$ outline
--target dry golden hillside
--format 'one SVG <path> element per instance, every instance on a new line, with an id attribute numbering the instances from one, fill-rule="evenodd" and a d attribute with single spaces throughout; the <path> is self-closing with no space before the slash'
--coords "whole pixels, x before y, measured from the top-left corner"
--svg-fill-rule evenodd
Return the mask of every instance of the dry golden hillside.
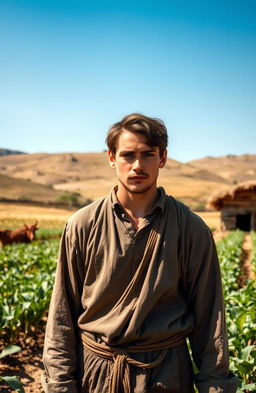
<path id="1" fill-rule="evenodd" d="M 0 173 L 0 199 L 11 199 L 28 200 L 48 202 L 52 202 L 58 199 L 61 193 L 58 191 L 51 188 L 52 187 L 44 186 L 31 182 L 28 178 L 27 180 L 23 179 L 15 179 L 9 176 L 4 175 Z"/>
<path id="2" fill-rule="evenodd" d="M 37 200 L 47 198 L 41 190 L 36 191 L 35 185 L 40 185 L 52 192 L 79 192 L 83 198 L 95 199 L 108 193 L 110 189 L 116 182 L 114 170 L 110 168 L 106 151 L 101 153 L 66 153 L 50 154 L 44 153 L 8 155 L 0 157 L 0 174 L 11 177 L 14 185 L 8 190 L 8 195 L 13 193 L 17 197 L 23 194 Z M 165 168 L 161 170 L 158 184 L 164 186 L 168 193 L 181 200 L 193 207 L 202 207 L 210 196 L 217 191 L 223 189 L 236 180 L 247 180 L 249 176 L 255 178 L 256 170 L 256 155 L 246 155 L 242 156 L 233 156 L 214 158 L 209 158 L 183 163 L 168 158 Z M 26 189 L 18 191 L 17 183 L 21 179 L 26 180 Z M 6 195 L 8 186 L 0 182 L 0 197 Z M 30 192 L 27 187 L 31 185 Z"/>
<path id="3" fill-rule="evenodd" d="M 200 168 L 200 170 L 208 170 L 219 175 L 227 181 L 234 184 L 242 182 L 256 179 L 256 155 L 252 154 L 244 154 L 239 156 L 233 155 L 229 155 L 222 157 L 206 157 L 202 159 L 191 161 L 190 164 L 194 167 Z"/>

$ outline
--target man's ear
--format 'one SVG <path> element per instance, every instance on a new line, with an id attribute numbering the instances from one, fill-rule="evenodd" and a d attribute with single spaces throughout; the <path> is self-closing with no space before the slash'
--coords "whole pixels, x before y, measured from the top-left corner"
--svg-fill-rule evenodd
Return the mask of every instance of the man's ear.
<path id="1" fill-rule="evenodd" d="M 165 166 L 167 159 L 167 150 L 166 148 L 163 152 L 161 157 L 160 160 L 159 168 L 163 168 Z"/>
<path id="2" fill-rule="evenodd" d="M 114 156 L 113 152 L 112 152 L 109 150 L 108 150 L 109 164 L 111 168 L 115 168 L 116 166 L 115 156 Z"/>

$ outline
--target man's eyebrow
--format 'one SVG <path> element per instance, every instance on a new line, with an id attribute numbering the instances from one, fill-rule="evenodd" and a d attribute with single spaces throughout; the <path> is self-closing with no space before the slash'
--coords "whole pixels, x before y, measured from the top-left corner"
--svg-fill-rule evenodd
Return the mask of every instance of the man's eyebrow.
<path id="1" fill-rule="evenodd" d="M 146 149 L 141 151 L 141 153 L 147 153 L 156 152 L 157 150 L 157 148 L 151 147 L 153 148 Z"/>
<path id="2" fill-rule="evenodd" d="M 121 149 L 120 154 L 123 153 L 121 154 L 130 153 L 136 152 L 138 151 L 142 153 L 156 152 L 157 150 L 157 148 L 153 147 L 151 148 L 146 149 L 142 150 L 132 149 L 128 150 L 130 149 L 122 150 Z"/>
<path id="3" fill-rule="evenodd" d="M 136 152 L 136 150 L 130 149 L 132 150 L 127 149 L 125 150 L 121 150 L 119 154 L 123 154 Z"/>

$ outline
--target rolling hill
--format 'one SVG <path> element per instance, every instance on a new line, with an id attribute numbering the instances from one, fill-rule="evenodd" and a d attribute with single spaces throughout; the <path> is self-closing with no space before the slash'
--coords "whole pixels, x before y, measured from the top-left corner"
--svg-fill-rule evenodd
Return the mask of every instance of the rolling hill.
<path id="1" fill-rule="evenodd" d="M 248 154 L 244 154 L 242 155 L 230 155 L 222 157 L 206 157 L 202 159 L 191 161 L 190 164 L 194 167 L 200 168 L 200 170 L 209 170 L 217 174 L 230 183 L 236 184 L 242 182 L 256 179 L 256 155 Z"/>
<path id="2" fill-rule="evenodd" d="M 52 188 L 48 186 L 45 186 L 32 182 L 28 179 L 14 178 L 0 173 L 0 199 L 5 200 L 13 200 L 26 201 L 31 200 L 36 202 L 51 203 L 56 203 L 60 197 L 63 193 Z"/>
<path id="3" fill-rule="evenodd" d="M 108 159 L 106 151 L 101 153 L 63 153 L 49 154 L 45 153 L 25 154 L 12 154 L 0 156 L 0 198 L 7 194 L 17 198 L 24 194 L 34 200 L 47 199 L 54 200 L 58 194 L 68 191 L 81 193 L 82 198 L 95 199 L 108 193 L 111 187 L 116 184 L 115 172 L 108 164 Z M 242 155 L 242 156 L 208 157 L 186 163 L 182 163 L 168 158 L 166 166 L 160 172 L 158 185 L 163 185 L 168 193 L 181 200 L 193 207 L 203 207 L 210 195 L 235 183 L 246 180 L 256 179 L 256 155 Z M 13 182 L 12 186 L 7 182 L 6 177 Z M 21 180 L 24 182 L 22 187 Z"/>

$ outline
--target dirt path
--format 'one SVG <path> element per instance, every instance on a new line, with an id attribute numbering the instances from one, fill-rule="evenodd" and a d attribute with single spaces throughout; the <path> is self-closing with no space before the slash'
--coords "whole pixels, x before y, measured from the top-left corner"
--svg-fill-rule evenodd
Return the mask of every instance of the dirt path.
<path id="1" fill-rule="evenodd" d="M 214 242 L 217 242 L 227 236 L 229 233 L 228 231 L 216 230 L 212 232 L 214 240 L 216 241 Z"/>
<path id="2" fill-rule="evenodd" d="M 252 241 L 250 233 L 245 233 L 244 240 L 242 248 L 243 249 L 242 253 L 241 262 L 241 276 L 239 281 L 239 285 L 242 287 L 246 286 L 247 280 L 250 279 L 255 279 L 255 275 L 252 269 L 251 263 L 250 263 L 252 256 Z"/>

